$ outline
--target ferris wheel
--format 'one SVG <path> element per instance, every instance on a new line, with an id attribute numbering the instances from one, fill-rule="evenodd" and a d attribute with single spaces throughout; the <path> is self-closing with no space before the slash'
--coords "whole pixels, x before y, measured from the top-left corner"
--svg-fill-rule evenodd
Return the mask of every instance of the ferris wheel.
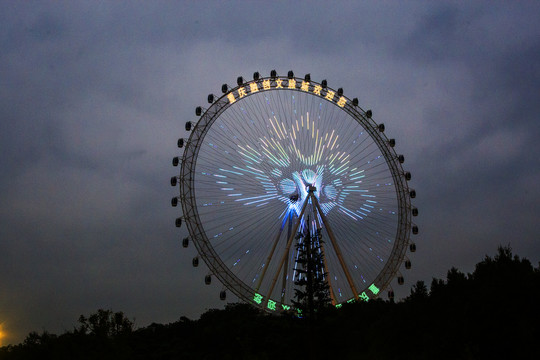
<path id="1" fill-rule="evenodd" d="M 324 254 L 324 265 L 320 272 L 328 286 L 332 304 L 338 307 L 347 302 L 364 301 L 380 296 L 383 290 L 388 289 L 388 297 L 394 297 L 389 283 L 397 276 L 398 284 L 404 284 L 399 267 L 411 268 L 406 252 L 416 250 L 416 245 L 410 241 L 410 234 L 418 234 L 418 228 L 412 220 L 419 212 L 410 202 L 417 194 L 407 186 L 412 174 L 403 170 L 404 156 L 394 152 L 395 140 L 386 138 L 384 124 L 377 124 L 372 118 L 372 111 L 361 109 L 357 98 L 351 99 L 345 96 L 341 88 L 335 90 L 329 87 L 326 80 L 314 82 L 309 74 L 300 79 L 290 70 L 286 76 L 279 76 L 274 69 L 268 77 L 262 77 L 257 71 L 249 82 L 239 76 L 236 86 L 222 85 L 222 95 L 208 95 L 209 108 L 197 107 L 195 113 L 199 120 L 186 122 L 185 129 L 190 132 L 189 139 L 178 139 L 178 147 L 183 149 L 183 156 L 173 158 L 173 166 L 181 165 L 179 175 L 171 178 L 171 185 L 179 188 L 179 195 L 171 199 L 173 207 L 181 203 L 182 215 L 175 220 L 178 228 L 185 222 L 190 236 L 183 240 L 183 245 L 193 242 L 210 271 L 205 280 L 208 285 L 215 276 L 230 291 L 243 300 L 270 312 L 290 311 L 299 273 L 298 234 L 310 233 L 318 244 L 317 249 Z M 227 290 L 221 290 L 220 297 L 225 300 Z M 197 267 L 199 260 L 197 256 L 192 263 Z"/>

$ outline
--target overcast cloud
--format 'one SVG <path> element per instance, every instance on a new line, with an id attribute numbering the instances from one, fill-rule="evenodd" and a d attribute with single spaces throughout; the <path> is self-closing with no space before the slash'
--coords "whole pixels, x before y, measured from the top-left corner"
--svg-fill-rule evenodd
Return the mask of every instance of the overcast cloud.
<path id="1" fill-rule="evenodd" d="M 204 285 L 205 266 L 191 267 L 194 248 L 183 249 L 179 241 L 188 231 L 173 227 L 177 211 L 169 206 L 175 191 L 168 182 L 177 169 L 171 166 L 171 158 L 178 154 L 176 139 L 185 136 L 184 121 L 194 119 L 194 108 L 205 103 L 207 93 L 219 93 L 222 83 L 234 84 L 237 76 L 251 77 L 253 72 L 285 74 L 291 68 L 298 76 L 310 72 L 314 80 L 328 79 L 331 88 L 343 87 L 348 98 L 359 97 L 361 107 L 373 109 L 375 121 L 386 123 L 387 136 L 397 138 L 397 151 L 404 154 L 418 196 L 413 203 L 420 209 L 418 251 L 410 256 L 414 268 L 403 272 L 407 283 L 396 292 L 405 297 L 414 282 L 443 276 L 452 265 L 468 273 L 487 254 L 494 254 L 498 245 L 511 245 L 515 252 L 537 264 L 540 259 L 540 141 L 540 2 L 326 2 L 187 1 L 183 2 L 32 2 L 6 1 L 0 2 L 0 263 L 0 323 L 9 335 L 7 342 L 20 342 L 30 330 L 58 332 L 72 329 L 78 316 L 106 307 L 135 318 L 138 326 L 176 321 L 182 314 L 195 319 L 208 308 L 224 306 L 219 300 L 220 284 Z M 507 296 L 521 296 L 519 289 L 509 288 Z"/>

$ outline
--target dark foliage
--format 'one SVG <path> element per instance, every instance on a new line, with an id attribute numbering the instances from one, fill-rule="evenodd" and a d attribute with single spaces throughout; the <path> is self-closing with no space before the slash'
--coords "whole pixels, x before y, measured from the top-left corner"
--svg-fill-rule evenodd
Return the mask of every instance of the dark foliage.
<path id="1" fill-rule="evenodd" d="M 478 264 L 472 274 L 465 274 L 454 268 L 448 271 L 446 279 L 433 279 L 429 290 L 424 282 L 419 282 L 412 287 L 410 296 L 398 303 L 377 300 L 343 305 L 340 309 L 324 308 L 312 323 L 294 317 L 265 315 L 247 304 L 228 304 L 224 310 L 209 310 L 198 321 L 182 317 L 176 322 L 166 325 L 154 324 L 135 330 L 132 323 L 121 313 L 102 310 L 88 317 L 80 316 L 79 327 L 62 335 L 30 333 L 22 344 L 0 348 L 0 359 L 272 359 L 276 358 L 347 359 L 540 359 L 540 310 L 540 267 L 535 269 L 528 260 L 513 256 L 510 249 L 501 247 L 493 258 L 488 256 Z"/>
<path id="2" fill-rule="evenodd" d="M 0 359 L 98 359 L 107 359 L 128 358 L 131 351 L 130 344 L 133 328 L 133 322 L 126 318 L 123 313 L 101 309 L 87 318 L 81 315 L 79 319 L 79 327 L 58 336 L 45 331 L 41 334 L 30 332 L 22 344 L 0 348 Z"/>

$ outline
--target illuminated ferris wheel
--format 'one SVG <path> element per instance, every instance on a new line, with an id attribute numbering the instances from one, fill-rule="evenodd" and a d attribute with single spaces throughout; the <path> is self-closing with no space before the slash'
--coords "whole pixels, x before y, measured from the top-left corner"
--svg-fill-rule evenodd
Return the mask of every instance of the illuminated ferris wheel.
<path id="1" fill-rule="evenodd" d="M 410 240 L 410 233 L 417 234 L 418 229 L 411 219 L 419 213 L 410 203 L 416 192 L 407 186 L 412 175 L 401 168 L 405 158 L 394 151 L 395 141 L 384 136 L 384 125 L 373 122 L 372 111 L 359 108 L 358 99 L 348 99 L 341 90 L 329 88 L 325 79 L 319 83 L 312 80 L 309 74 L 302 78 L 295 77 L 291 70 L 287 76 L 279 76 L 273 70 L 268 78 L 255 73 L 251 82 L 239 77 L 234 88 L 222 85 L 222 96 L 208 95 L 208 109 L 196 108 L 197 121 L 188 121 L 184 127 L 190 132 L 189 139 L 178 139 L 178 147 L 184 149 L 183 156 L 173 158 L 173 166 L 181 165 L 179 176 L 171 177 L 171 185 L 180 187 L 179 196 L 172 198 L 172 206 L 182 205 L 182 216 L 176 219 L 176 226 L 187 225 L 190 237 L 183 240 L 184 247 L 192 240 L 210 272 L 205 278 L 207 285 L 213 276 L 218 278 L 226 288 L 243 300 L 271 312 L 291 310 L 299 273 L 298 248 L 299 234 L 310 234 L 324 255 L 324 265 L 320 272 L 329 287 L 332 305 L 339 307 L 345 302 L 367 301 L 380 295 L 384 289 L 390 289 L 387 296 L 394 297 L 389 283 L 397 276 L 398 284 L 404 283 L 399 267 L 411 268 L 405 250 L 415 251 L 416 247 Z M 219 297 L 225 299 L 226 291 L 222 290 Z M 194 266 L 199 265 L 197 256 L 193 261 Z"/>

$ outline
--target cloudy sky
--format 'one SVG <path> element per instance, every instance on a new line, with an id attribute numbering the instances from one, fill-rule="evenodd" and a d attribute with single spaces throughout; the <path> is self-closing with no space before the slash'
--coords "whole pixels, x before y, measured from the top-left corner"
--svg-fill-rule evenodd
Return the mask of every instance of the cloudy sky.
<path id="1" fill-rule="evenodd" d="M 20 342 L 30 330 L 60 332 L 74 328 L 77 317 L 105 307 L 124 312 L 140 326 L 176 321 L 181 315 L 196 318 L 207 309 L 224 306 L 219 300 L 220 284 L 204 285 L 205 265 L 195 269 L 190 265 L 196 249 L 184 249 L 179 242 L 188 232 L 174 227 L 178 209 L 170 207 L 170 198 L 176 194 L 168 180 L 179 169 L 171 167 L 171 158 L 178 154 L 176 139 L 185 136 L 184 121 L 194 119 L 194 107 L 205 104 L 208 93 L 219 93 L 222 83 L 234 84 L 237 76 L 251 77 L 255 70 L 267 76 L 273 68 L 281 75 L 292 69 L 299 76 L 310 72 L 313 80 L 327 79 L 330 87 L 343 87 L 348 98 L 359 97 L 361 107 L 373 109 L 375 121 L 385 123 L 387 136 L 397 138 L 397 151 L 406 155 L 405 167 L 414 176 L 410 183 L 419 193 L 413 204 L 419 208 L 417 252 L 410 256 L 414 268 L 404 271 L 405 285 L 395 292 L 404 297 L 414 282 L 444 276 L 452 265 L 468 273 L 487 254 L 494 254 L 498 245 L 511 245 L 514 252 L 538 264 L 540 257 L 540 34 L 539 2 L 434 2 L 223 1 L 149 2 L 45 2 L 1 1 L 0 14 L 0 324 L 8 336 L 0 344 Z M 521 295 L 520 291 L 509 286 L 506 296 Z"/>

